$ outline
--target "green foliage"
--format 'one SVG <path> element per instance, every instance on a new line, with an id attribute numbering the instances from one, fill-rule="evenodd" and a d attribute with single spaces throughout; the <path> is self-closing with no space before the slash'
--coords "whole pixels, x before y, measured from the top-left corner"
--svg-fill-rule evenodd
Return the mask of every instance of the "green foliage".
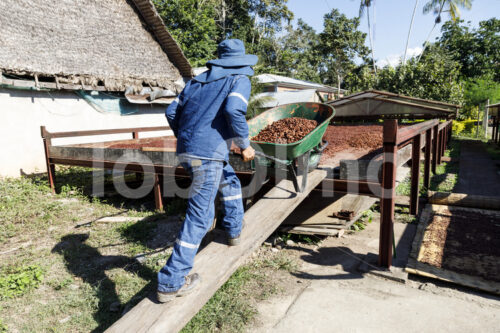
<path id="1" fill-rule="evenodd" d="M 463 88 L 459 78 L 460 73 L 459 68 L 459 64 L 441 50 L 434 47 L 430 47 L 431 50 L 426 53 L 419 62 L 414 58 L 407 61 L 406 65 L 399 64 L 396 68 L 387 66 L 379 71 L 377 77 L 372 74 L 367 65 L 362 65 L 349 74 L 346 80 L 346 87 L 353 92 L 371 89 L 383 90 L 395 93 L 416 97 L 459 104 L 463 103 Z"/>
<path id="2" fill-rule="evenodd" d="M 500 52 L 497 51 L 500 49 L 500 20 L 495 18 L 479 22 L 479 28 L 475 29 L 470 29 L 468 25 L 464 25 L 462 20 L 446 22 L 442 28 L 442 34 L 435 46 L 442 49 L 460 64 L 462 78 L 478 78 L 484 76 L 490 76 L 495 82 L 500 82 Z"/>
<path id="3" fill-rule="evenodd" d="M 458 135 L 465 129 L 465 125 L 464 122 L 460 121 L 453 120 L 452 127 L 452 133 L 456 134 L 454 135 Z"/>
<path id="4" fill-rule="evenodd" d="M 253 53 L 259 55 L 264 65 L 276 63 L 276 54 L 279 53 L 276 34 L 282 30 L 283 22 L 289 22 L 294 17 L 286 5 L 286 0 L 252 0 L 248 1 L 242 0 L 153 0 L 155 5 L 170 32 L 175 38 L 194 67 L 205 65 L 206 61 L 215 58 L 217 45 L 221 41 L 227 38 L 239 38 L 245 42 L 248 53 Z"/>
<path id="5" fill-rule="evenodd" d="M 320 57 L 317 49 L 319 42 L 318 36 L 312 27 L 311 27 L 299 18 L 296 29 L 291 25 L 286 26 L 286 33 L 275 40 L 274 46 L 273 50 L 266 51 L 262 56 L 262 61 L 263 65 L 258 71 L 263 72 L 277 74 L 293 77 L 299 79 L 317 82 L 321 82 L 318 69 L 320 62 Z"/>
<path id="6" fill-rule="evenodd" d="M 365 229 L 368 223 L 371 223 L 373 219 L 373 208 L 370 209 L 363 212 L 361 217 L 354 223 L 352 224 L 350 229 L 356 231 L 361 231 Z"/>
<path id="7" fill-rule="evenodd" d="M 4 324 L 2 319 L 0 319 L 0 333 L 4 333 L 8 332 L 8 329 L 6 325 Z"/>
<path id="8" fill-rule="evenodd" d="M 0 274 L 0 299 L 6 299 L 20 296 L 39 286 L 43 279 L 43 271 L 38 265 L 32 265 L 25 267 L 7 269 Z"/>
<path id="9" fill-rule="evenodd" d="M 496 82 L 490 77 L 484 76 L 482 77 L 469 79 L 466 81 L 465 92 L 465 100 L 466 106 L 472 106 L 485 105 L 489 99 L 490 104 L 493 104 L 500 100 L 500 82 Z"/>
<path id="10" fill-rule="evenodd" d="M 320 73 L 323 82 L 327 84 L 341 84 L 348 73 L 352 71 L 356 66 L 354 62 L 356 58 L 366 59 L 369 50 L 365 45 L 366 34 L 358 30 L 360 22 L 359 18 L 354 18 L 350 19 L 336 9 L 332 9 L 332 11 L 324 16 L 324 30 L 319 35 L 319 41 L 318 50 L 321 56 Z"/>
<path id="11" fill-rule="evenodd" d="M 457 21 L 460 16 L 460 12 L 459 7 L 470 9 L 472 5 L 472 0 L 429 0 L 424 6 L 423 10 L 424 14 L 434 11 L 438 15 L 439 19 L 437 22 L 440 21 L 440 14 L 443 12 L 448 12 L 452 21 Z"/>
<path id="12" fill-rule="evenodd" d="M 174 0 L 170 1 L 160 0 L 153 0 L 154 3 L 170 32 L 181 46 L 181 48 L 194 67 L 201 66 L 207 61 L 213 58 L 215 54 L 218 40 L 218 33 L 215 18 L 215 7 L 209 3 L 214 1 L 183 0 Z"/>
<path id="13" fill-rule="evenodd" d="M 286 244 L 287 240 L 291 240 L 297 243 L 313 244 L 318 244 L 321 239 L 317 236 L 313 235 L 309 235 L 295 234 L 284 232 L 278 232 L 277 234 L 280 239 Z"/>

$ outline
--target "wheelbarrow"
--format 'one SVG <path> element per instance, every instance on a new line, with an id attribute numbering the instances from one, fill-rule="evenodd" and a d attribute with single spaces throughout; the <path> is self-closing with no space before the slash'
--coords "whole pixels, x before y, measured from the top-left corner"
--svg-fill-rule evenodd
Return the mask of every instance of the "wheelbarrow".
<path id="1" fill-rule="evenodd" d="M 266 111 L 248 121 L 250 138 L 254 137 L 267 126 L 280 119 L 295 117 L 299 117 L 317 121 L 318 124 L 316 128 L 299 141 L 286 144 L 273 143 L 251 140 L 251 146 L 256 150 L 256 156 L 253 166 L 257 173 L 261 168 L 267 168 L 269 172 L 278 169 L 282 170 L 293 182 L 296 192 L 303 192 L 307 184 L 307 174 L 318 166 L 323 151 L 329 143 L 321 140 L 335 112 L 332 106 L 319 103 L 294 103 L 279 106 Z M 302 177 L 300 186 L 298 178 Z"/>

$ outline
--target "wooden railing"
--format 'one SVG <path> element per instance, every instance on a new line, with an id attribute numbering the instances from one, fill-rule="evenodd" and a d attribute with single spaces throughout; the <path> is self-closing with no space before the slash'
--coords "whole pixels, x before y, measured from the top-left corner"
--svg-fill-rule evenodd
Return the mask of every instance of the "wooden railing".
<path id="1" fill-rule="evenodd" d="M 396 119 L 384 120 L 383 145 L 384 161 L 382 167 L 382 177 L 380 202 L 381 214 L 379 249 L 379 264 L 386 267 L 390 267 L 392 262 L 392 248 L 396 179 L 397 153 L 399 148 L 411 142 L 412 146 L 410 207 L 410 213 L 414 215 L 418 214 L 418 207 L 420 187 L 419 179 L 420 175 L 420 162 L 423 140 L 425 145 L 424 172 L 423 186 L 428 190 L 430 185 L 430 171 L 436 172 L 437 165 L 441 163 L 441 159 L 444 154 L 447 143 L 451 136 L 451 120 L 440 123 L 437 119 L 427 121 L 410 126 L 400 128 Z"/>

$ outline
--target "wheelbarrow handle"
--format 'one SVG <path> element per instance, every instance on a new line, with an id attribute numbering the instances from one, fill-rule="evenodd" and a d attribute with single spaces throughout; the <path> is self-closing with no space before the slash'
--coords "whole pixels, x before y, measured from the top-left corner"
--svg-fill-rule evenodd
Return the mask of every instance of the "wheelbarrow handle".
<path id="1" fill-rule="evenodd" d="M 274 157 L 266 154 L 260 151 L 257 151 L 256 149 L 255 154 L 257 156 L 258 156 L 266 158 L 271 160 L 277 163 L 283 164 L 288 166 L 289 162 Z"/>

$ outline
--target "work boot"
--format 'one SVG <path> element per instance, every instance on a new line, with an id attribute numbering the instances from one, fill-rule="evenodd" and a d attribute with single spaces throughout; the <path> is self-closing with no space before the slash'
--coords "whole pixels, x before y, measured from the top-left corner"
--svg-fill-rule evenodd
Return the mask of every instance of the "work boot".
<path id="1" fill-rule="evenodd" d="M 200 283 L 201 279 L 200 274 L 195 273 L 185 277 L 185 283 L 179 290 L 171 292 L 165 292 L 157 291 L 157 298 L 160 303 L 165 303 L 170 301 L 177 297 L 180 297 L 188 294 L 195 290 Z"/>
<path id="2" fill-rule="evenodd" d="M 228 235 L 228 245 L 231 246 L 237 246 L 241 243 L 241 231 L 240 233 L 240 234 L 233 238 Z M 245 225 L 245 220 L 242 221 L 242 226 L 241 230 L 242 232 Z"/>
<path id="3" fill-rule="evenodd" d="M 241 243 L 241 239 L 240 235 L 239 235 L 234 238 L 228 237 L 228 245 L 231 246 L 236 246 L 240 244 Z"/>

